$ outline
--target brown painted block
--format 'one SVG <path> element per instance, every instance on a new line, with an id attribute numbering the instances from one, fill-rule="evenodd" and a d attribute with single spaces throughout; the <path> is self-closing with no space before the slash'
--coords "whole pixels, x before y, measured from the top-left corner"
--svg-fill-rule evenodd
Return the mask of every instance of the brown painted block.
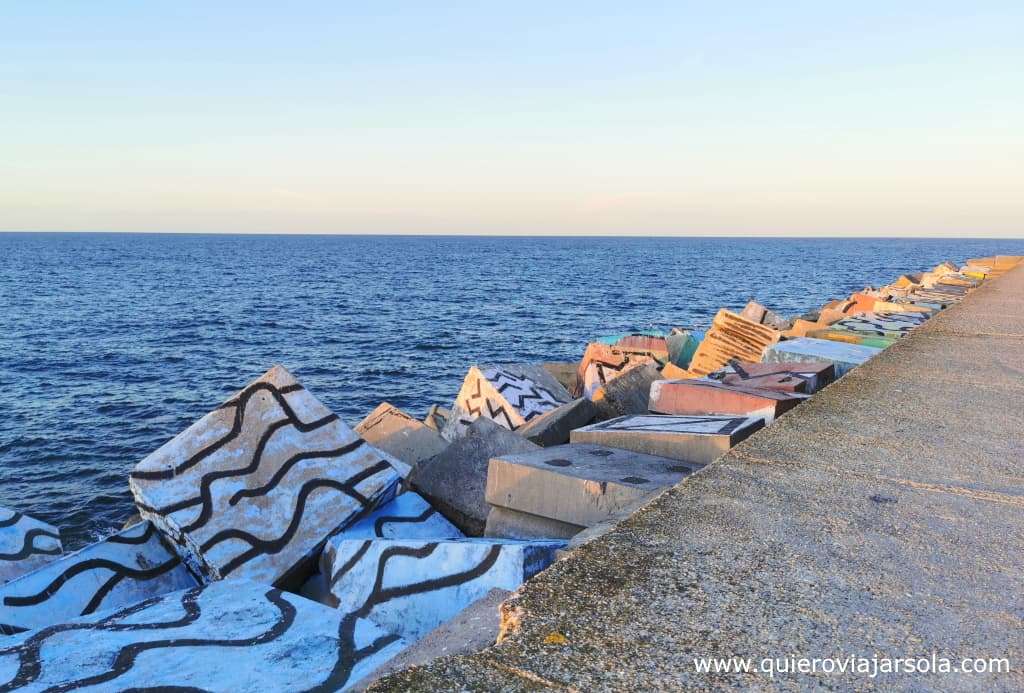
<path id="1" fill-rule="evenodd" d="M 691 362 L 689 370 L 702 376 L 717 370 L 733 359 L 744 361 L 760 361 L 765 350 L 780 339 L 782 333 L 769 327 L 755 323 L 727 310 L 721 309 L 715 317 L 711 328 L 698 348 Z"/>
<path id="2" fill-rule="evenodd" d="M 739 315 L 744 318 L 753 322 L 771 327 L 775 329 L 782 330 L 791 328 L 791 322 L 756 301 L 750 300 Z"/>
<path id="3" fill-rule="evenodd" d="M 757 417 L 714 416 L 679 416 L 646 414 L 620 417 L 573 431 L 571 441 L 575 443 L 592 443 L 680 460 L 692 465 L 694 471 L 718 458 L 736 444 L 764 426 L 764 419 Z"/>
<path id="4" fill-rule="evenodd" d="M 689 415 L 727 415 L 763 417 L 769 423 L 804 400 L 808 395 L 795 393 L 730 385 L 708 380 L 661 380 L 651 385 L 649 411 L 666 414 Z"/>
<path id="5" fill-rule="evenodd" d="M 724 384 L 806 394 L 813 394 L 826 386 L 835 380 L 835 370 L 832 363 L 824 362 L 755 363 L 731 363 L 729 371 L 720 378 Z"/>

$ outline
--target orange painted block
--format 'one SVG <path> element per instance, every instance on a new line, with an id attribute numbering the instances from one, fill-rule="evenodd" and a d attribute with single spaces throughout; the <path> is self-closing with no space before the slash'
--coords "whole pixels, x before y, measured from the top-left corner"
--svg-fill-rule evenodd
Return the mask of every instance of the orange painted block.
<path id="1" fill-rule="evenodd" d="M 743 361 L 758 362 L 767 348 L 779 341 L 782 333 L 769 327 L 755 323 L 725 309 L 721 309 L 715 317 L 710 329 L 694 354 L 689 370 L 700 376 L 706 375 L 722 367 L 732 359 Z"/>
<path id="2" fill-rule="evenodd" d="M 709 380 L 662 380 L 653 383 L 650 391 L 649 410 L 656 413 L 686 415 L 712 415 L 725 414 L 764 418 L 767 424 L 806 399 L 809 395 L 783 391 L 731 385 Z"/>
<path id="3" fill-rule="evenodd" d="M 696 374 L 686 369 L 680 367 L 670 362 L 663 367 L 660 374 L 666 379 L 688 379 L 700 377 Z"/>
<path id="4" fill-rule="evenodd" d="M 573 396 L 593 399 L 594 394 L 608 383 L 635 368 L 650 364 L 661 365 L 656 356 L 658 352 L 652 352 L 608 345 L 603 343 L 595 342 L 588 345 L 577 371 L 577 388 Z"/>

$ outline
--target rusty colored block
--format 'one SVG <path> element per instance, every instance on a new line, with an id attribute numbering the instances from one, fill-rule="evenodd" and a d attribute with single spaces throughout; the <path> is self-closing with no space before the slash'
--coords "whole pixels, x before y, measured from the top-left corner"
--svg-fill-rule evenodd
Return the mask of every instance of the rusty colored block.
<path id="1" fill-rule="evenodd" d="M 809 396 L 797 393 L 724 384 L 713 380 L 681 380 L 669 381 L 663 380 L 652 383 L 648 409 L 656 413 L 680 415 L 732 415 L 764 418 L 767 424 L 805 399 Z"/>
<path id="2" fill-rule="evenodd" d="M 657 352 L 652 352 L 615 346 L 595 342 L 588 345 L 582 358 L 577 373 L 577 389 L 574 396 L 593 399 L 595 393 L 616 378 L 637 367 L 650 364 L 660 364 L 656 356 Z M 667 359 L 667 350 L 664 355 Z"/>
<path id="3" fill-rule="evenodd" d="M 661 370 L 661 374 L 664 379 L 683 379 L 696 378 L 701 377 L 684 368 L 682 368 L 672 363 L 667 363 Z"/>
<path id="4" fill-rule="evenodd" d="M 782 333 L 769 327 L 755 323 L 727 310 L 721 309 L 715 317 L 710 329 L 694 355 L 689 370 L 701 376 L 706 375 L 722 367 L 732 359 L 755 362 L 760 361 L 766 349 L 779 341 Z"/>

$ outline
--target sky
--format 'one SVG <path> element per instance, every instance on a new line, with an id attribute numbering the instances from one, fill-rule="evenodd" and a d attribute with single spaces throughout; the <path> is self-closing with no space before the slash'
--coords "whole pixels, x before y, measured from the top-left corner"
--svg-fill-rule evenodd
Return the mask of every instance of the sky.
<path id="1" fill-rule="evenodd" d="M 206 2 L 201 1 L 7 2 L 0 9 L 0 230 L 438 234 L 1024 236 L 1024 2 L 668 2 L 546 1 Z"/>

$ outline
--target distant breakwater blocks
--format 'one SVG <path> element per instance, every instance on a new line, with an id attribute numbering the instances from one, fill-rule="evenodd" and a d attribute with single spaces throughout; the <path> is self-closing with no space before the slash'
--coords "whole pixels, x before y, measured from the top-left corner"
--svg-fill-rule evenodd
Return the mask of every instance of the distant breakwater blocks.
<path id="1" fill-rule="evenodd" d="M 351 429 L 278 365 L 137 464 L 127 482 L 143 520 L 76 552 L 63 555 L 59 529 L 14 511 L 0 508 L 0 690 L 141 689 L 238 691 L 339 690 L 366 685 L 409 657 L 422 662 L 439 640 L 446 655 L 493 645 L 505 624 L 495 613 L 495 597 L 515 590 L 566 552 L 594 539 L 655 497 L 701 469 L 966 296 L 980 284 L 1012 268 L 1021 259 L 996 256 L 901 276 L 887 287 L 867 288 L 790 320 L 751 300 L 741 313 L 719 310 L 706 336 L 677 327 L 601 337 L 582 348 L 579 362 L 471 366 L 450 408 L 434 404 L 421 419 L 384 401 Z M 483 610 L 495 618 L 460 618 Z"/>

